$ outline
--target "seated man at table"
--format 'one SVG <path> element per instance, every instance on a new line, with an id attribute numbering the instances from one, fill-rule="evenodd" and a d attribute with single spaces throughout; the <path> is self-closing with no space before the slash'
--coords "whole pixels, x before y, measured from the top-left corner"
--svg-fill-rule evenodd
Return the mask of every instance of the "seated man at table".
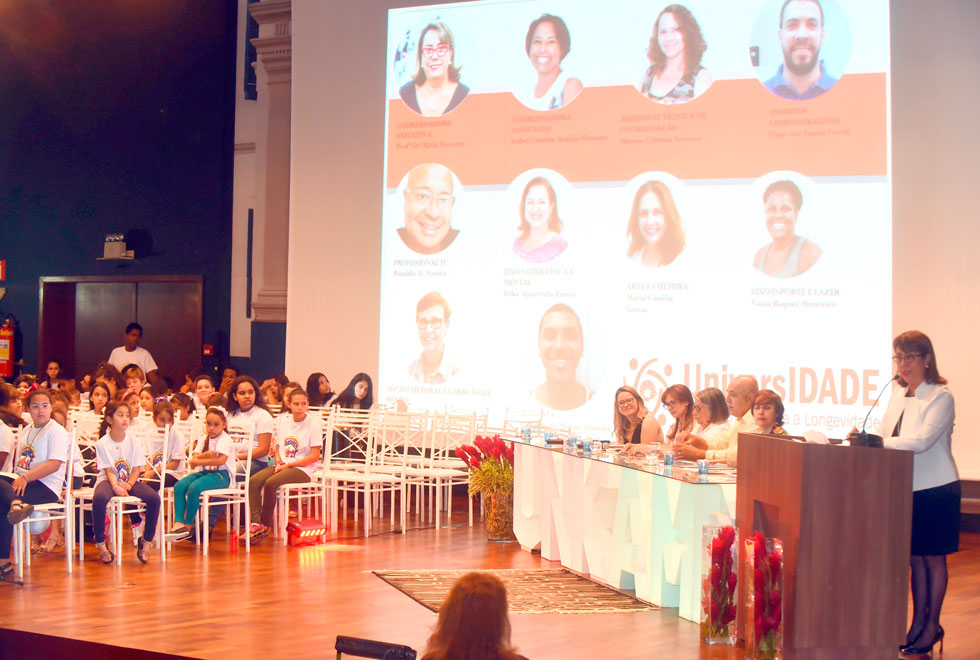
<path id="1" fill-rule="evenodd" d="M 727 434 L 727 448 L 709 449 L 702 438 L 686 433 L 680 433 L 674 447 L 675 456 L 679 459 L 688 460 L 708 459 L 712 461 L 725 462 L 732 467 L 737 467 L 737 442 L 739 433 L 757 433 L 759 429 L 753 418 L 752 405 L 756 394 L 759 390 L 758 383 L 755 377 L 750 375 L 741 375 L 730 381 L 725 395 L 729 410 L 735 419 Z M 718 445 L 725 444 L 723 439 Z"/>

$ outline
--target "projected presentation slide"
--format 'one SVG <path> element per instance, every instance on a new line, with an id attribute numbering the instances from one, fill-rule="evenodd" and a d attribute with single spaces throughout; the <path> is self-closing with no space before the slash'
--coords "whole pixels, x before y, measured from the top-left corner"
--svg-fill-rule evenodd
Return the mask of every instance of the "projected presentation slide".
<path id="1" fill-rule="evenodd" d="M 695 393 L 747 372 L 784 398 L 786 430 L 796 435 L 812 428 L 838 438 L 860 420 L 890 375 L 891 299 L 891 223 L 889 104 L 889 17 L 887 0 L 690 1 L 678 5 L 620 0 L 563 2 L 488 1 L 390 10 L 388 30 L 379 401 L 412 409 L 489 410 L 493 421 L 544 416 L 545 422 L 601 438 L 611 434 L 615 390 L 624 385 L 635 387 L 665 426 L 672 421 L 659 401 L 666 386 L 683 382 Z"/>

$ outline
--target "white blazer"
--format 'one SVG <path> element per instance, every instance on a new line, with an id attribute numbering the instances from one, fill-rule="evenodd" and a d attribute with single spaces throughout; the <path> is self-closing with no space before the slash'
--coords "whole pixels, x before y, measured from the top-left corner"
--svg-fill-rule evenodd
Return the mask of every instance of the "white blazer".
<path id="1" fill-rule="evenodd" d="M 907 388 L 896 385 L 893 389 L 887 408 L 877 431 L 887 448 L 915 451 L 913 469 L 913 490 L 917 491 L 936 487 L 957 481 L 959 477 L 951 449 L 951 436 L 955 419 L 954 399 L 950 390 L 946 385 L 922 383 L 917 387 L 914 396 L 905 397 Z M 902 424 L 899 437 L 890 437 L 901 415 Z"/>

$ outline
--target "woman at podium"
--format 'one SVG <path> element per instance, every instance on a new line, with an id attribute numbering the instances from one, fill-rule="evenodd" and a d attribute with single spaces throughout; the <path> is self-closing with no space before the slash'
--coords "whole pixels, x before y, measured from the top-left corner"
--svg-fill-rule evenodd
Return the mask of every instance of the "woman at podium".
<path id="1" fill-rule="evenodd" d="M 959 517 L 961 492 L 958 474 L 951 450 L 951 435 L 954 423 L 954 399 L 945 379 L 938 372 L 936 357 L 930 339 L 919 331 L 909 331 L 896 336 L 893 345 L 898 380 L 877 432 L 883 438 L 886 447 L 914 451 L 913 476 L 913 503 L 911 549 L 911 585 L 913 604 L 913 617 L 902 651 L 909 654 L 929 653 L 937 641 L 942 646 L 944 632 L 940 624 L 940 612 L 948 581 L 946 555 L 958 551 Z"/>

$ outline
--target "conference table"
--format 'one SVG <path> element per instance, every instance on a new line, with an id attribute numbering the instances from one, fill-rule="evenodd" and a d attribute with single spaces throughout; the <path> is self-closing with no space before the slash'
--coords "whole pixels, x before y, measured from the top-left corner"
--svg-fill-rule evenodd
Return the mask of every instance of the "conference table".
<path id="1" fill-rule="evenodd" d="M 705 524 L 726 523 L 735 516 L 735 472 L 716 465 L 707 476 L 699 476 L 695 465 L 665 467 L 660 459 L 635 459 L 610 451 L 591 453 L 536 441 L 515 440 L 514 532 L 523 549 L 530 551 L 539 550 L 542 558 L 560 562 L 563 567 L 615 588 L 634 591 L 637 598 L 662 607 L 678 608 L 678 616 L 696 622 L 700 620 L 702 530 Z"/>

